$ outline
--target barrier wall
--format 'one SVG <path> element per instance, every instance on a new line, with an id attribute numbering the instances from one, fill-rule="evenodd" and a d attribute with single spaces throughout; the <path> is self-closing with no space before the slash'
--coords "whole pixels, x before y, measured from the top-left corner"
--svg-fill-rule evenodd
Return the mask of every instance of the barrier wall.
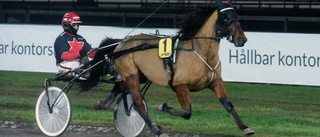
<path id="1" fill-rule="evenodd" d="M 282 33 L 268 33 L 246 32 L 246 36 L 248 37 L 248 41 L 244 47 L 238 48 L 234 46 L 225 39 L 221 40 L 219 55 L 222 63 L 222 76 L 225 81 L 239 82 L 262 83 L 302 85 L 320 86 L 320 52 L 320 43 L 319 34 L 304 34 Z M 26 71 L 43 72 L 56 72 L 53 44 L 56 38 L 62 31 L 61 25 L 22 25 L 0 24 L 0 70 Z M 133 28 L 108 27 L 96 26 L 87 26 L 81 25 L 78 33 L 84 37 L 93 47 L 97 47 L 104 37 L 121 38 L 125 37 Z M 151 28 L 145 29 L 141 28 L 135 30 L 130 34 L 149 33 L 154 34 L 157 28 Z M 176 35 L 177 29 L 158 29 L 160 34 L 171 35 Z"/>

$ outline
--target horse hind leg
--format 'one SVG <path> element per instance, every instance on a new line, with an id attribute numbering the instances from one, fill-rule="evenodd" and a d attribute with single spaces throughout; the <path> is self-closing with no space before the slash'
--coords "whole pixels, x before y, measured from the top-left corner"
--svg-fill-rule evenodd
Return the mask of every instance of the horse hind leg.
<path id="1" fill-rule="evenodd" d="M 219 80 L 215 81 L 212 85 L 210 89 L 212 89 L 216 94 L 216 95 L 220 102 L 231 116 L 235 122 L 238 126 L 239 129 L 242 130 L 244 135 L 253 135 L 255 133 L 254 130 L 253 130 L 244 124 L 244 123 L 240 118 L 236 112 L 234 107 L 230 100 L 228 99 L 226 93 L 226 89 L 223 80 L 220 78 Z"/>
<path id="2" fill-rule="evenodd" d="M 94 109 L 97 110 L 105 110 L 109 108 L 115 100 L 116 97 L 124 91 L 128 89 L 124 82 L 122 81 L 120 81 L 115 83 L 113 88 L 110 94 L 105 100 L 97 101 L 94 105 Z"/>
<path id="3" fill-rule="evenodd" d="M 191 104 L 190 103 L 190 108 L 189 110 L 185 110 L 179 111 L 171 107 L 169 107 L 167 103 L 162 103 L 164 104 L 160 104 L 157 109 L 161 111 L 163 111 L 169 113 L 170 115 L 182 117 L 185 119 L 188 119 L 186 120 L 190 119 L 190 118 L 192 114 L 191 108 Z"/>
<path id="4" fill-rule="evenodd" d="M 185 86 L 187 85 L 177 85 L 179 86 L 175 86 L 175 90 L 179 100 L 179 102 L 183 110 L 181 111 L 179 111 L 171 107 L 170 107 L 165 103 L 162 104 L 158 106 L 158 110 L 166 112 L 170 114 L 171 115 L 182 117 L 185 119 L 190 119 L 191 115 L 192 115 L 192 111 L 191 107 L 190 98 L 189 89 Z"/>
<path id="5" fill-rule="evenodd" d="M 150 129 L 153 133 L 159 136 L 166 137 L 167 135 L 163 133 L 162 132 L 162 128 L 155 123 L 148 114 L 148 112 L 146 111 L 142 96 L 140 89 L 139 74 L 133 74 L 127 77 L 125 82 L 129 89 L 131 94 L 134 101 L 134 106 L 137 111 L 142 118 L 143 118 Z"/>
<path id="6" fill-rule="evenodd" d="M 115 100 L 115 98 L 120 94 L 124 92 L 122 91 L 126 91 L 128 88 L 125 83 L 124 81 L 117 81 L 119 82 L 115 82 L 114 86 L 110 94 L 105 100 L 97 101 L 94 105 L 94 109 L 97 110 L 107 110 L 112 104 Z M 145 83 L 149 80 L 145 77 L 141 71 L 139 71 L 139 77 L 140 75 L 139 79 L 140 83 Z"/>

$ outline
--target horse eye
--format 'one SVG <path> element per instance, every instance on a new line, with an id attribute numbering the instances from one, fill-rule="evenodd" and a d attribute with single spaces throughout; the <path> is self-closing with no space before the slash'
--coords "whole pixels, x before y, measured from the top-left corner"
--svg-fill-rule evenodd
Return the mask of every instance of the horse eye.
<path id="1" fill-rule="evenodd" d="M 225 21 L 226 23 L 231 21 L 232 20 L 230 16 L 226 16 L 228 17 L 224 19 L 224 23 Z"/>

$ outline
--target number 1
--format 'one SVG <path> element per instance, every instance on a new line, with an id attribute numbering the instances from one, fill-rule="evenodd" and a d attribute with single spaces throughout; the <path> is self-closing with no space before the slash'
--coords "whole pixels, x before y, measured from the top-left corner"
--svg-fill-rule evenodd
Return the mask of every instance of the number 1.
<path id="1" fill-rule="evenodd" d="M 166 52 L 166 46 L 167 40 L 166 38 L 163 42 L 164 46 L 164 52 Z"/>

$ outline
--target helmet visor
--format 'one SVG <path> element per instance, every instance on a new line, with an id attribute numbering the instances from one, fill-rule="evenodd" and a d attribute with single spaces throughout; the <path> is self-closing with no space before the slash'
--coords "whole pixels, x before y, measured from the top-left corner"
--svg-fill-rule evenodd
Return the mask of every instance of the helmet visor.
<path id="1" fill-rule="evenodd" d="M 75 20 L 71 21 L 71 23 L 78 24 L 83 22 L 80 21 L 73 21 Z"/>

